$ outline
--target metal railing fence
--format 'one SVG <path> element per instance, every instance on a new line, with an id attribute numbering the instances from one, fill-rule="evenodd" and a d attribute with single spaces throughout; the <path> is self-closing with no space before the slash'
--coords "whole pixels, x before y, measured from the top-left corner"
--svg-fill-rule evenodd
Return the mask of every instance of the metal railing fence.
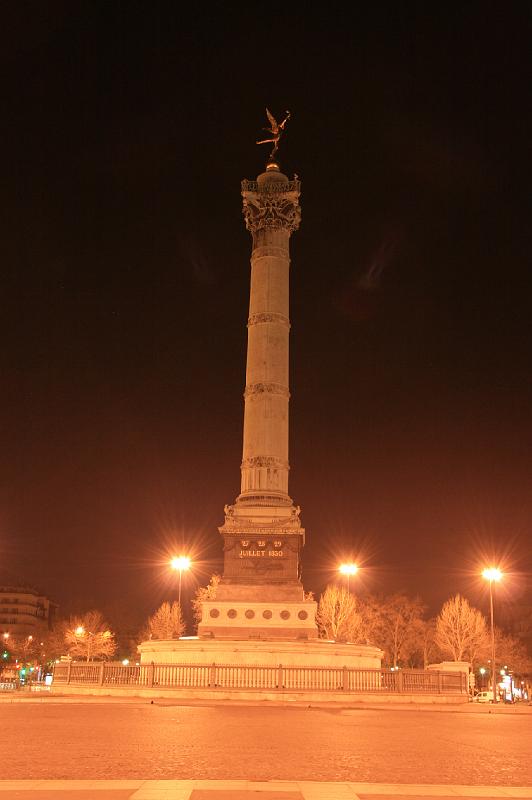
<path id="1" fill-rule="evenodd" d="M 386 693 L 468 695 L 468 676 L 462 672 L 402 669 L 364 669 L 309 666 L 210 664 L 161 664 L 125 665 L 113 662 L 94 662 L 88 663 L 58 662 L 54 670 L 53 685 L 131 687 L 161 689 L 176 688 L 287 691 L 335 693 L 340 692 L 381 694 Z"/>

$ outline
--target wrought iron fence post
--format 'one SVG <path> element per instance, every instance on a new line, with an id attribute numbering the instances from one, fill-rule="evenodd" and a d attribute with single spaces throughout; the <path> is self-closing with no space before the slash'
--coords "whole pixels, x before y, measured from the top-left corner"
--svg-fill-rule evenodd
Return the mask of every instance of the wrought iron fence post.
<path id="1" fill-rule="evenodd" d="M 280 690 L 284 689 L 283 688 L 283 668 L 281 664 L 279 664 L 278 667 L 278 684 L 277 688 Z"/>
<path id="2" fill-rule="evenodd" d="M 148 668 L 148 684 L 150 688 L 153 688 L 154 684 L 154 662 L 151 662 Z"/>
<path id="3" fill-rule="evenodd" d="M 396 689 L 398 693 L 402 693 L 403 691 L 403 675 L 401 670 L 397 670 L 399 671 L 395 672 L 396 678 Z"/>
<path id="4" fill-rule="evenodd" d="M 103 660 L 100 664 L 100 668 L 99 672 L 98 683 L 101 687 L 102 686 L 104 682 L 104 677 L 105 663 Z"/>
<path id="5" fill-rule="evenodd" d="M 67 663 L 67 677 L 66 681 L 67 685 L 70 684 L 71 674 L 71 667 L 72 663 L 70 659 Z"/>
<path id="6" fill-rule="evenodd" d="M 347 691 L 348 689 L 348 671 L 346 666 L 344 665 L 342 669 L 342 691 Z"/>
<path id="7" fill-rule="evenodd" d="M 443 683 L 441 671 L 438 670 L 437 675 L 437 686 L 438 694 L 442 694 L 442 683 Z"/>

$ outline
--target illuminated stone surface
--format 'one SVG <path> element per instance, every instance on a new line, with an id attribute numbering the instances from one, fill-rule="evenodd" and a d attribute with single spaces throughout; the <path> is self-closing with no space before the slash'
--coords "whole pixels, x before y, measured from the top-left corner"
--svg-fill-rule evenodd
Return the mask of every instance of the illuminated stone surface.
<path id="1" fill-rule="evenodd" d="M 300 553 L 305 539 L 299 512 L 288 493 L 289 458 L 288 445 L 289 413 L 289 241 L 291 233 L 298 228 L 300 219 L 299 195 L 301 186 L 298 180 L 289 181 L 276 164 L 270 163 L 256 181 L 242 181 L 243 210 L 246 226 L 252 235 L 252 243 L 246 384 L 244 395 L 243 447 L 241 469 L 241 491 L 234 504 L 225 507 L 225 521 L 220 530 L 224 543 L 224 568 L 215 603 L 206 604 L 198 632 L 201 637 L 227 638 L 312 639 L 317 637 L 315 602 L 305 600 L 300 575 Z M 264 611 L 271 611 L 271 617 L 264 616 Z"/>
<path id="2" fill-rule="evenodd" d="M 260 614 L 261 622 L 267 632 L 271 630 L 271 635 L 261 640 L 245 639 L 240 640 L 214 639 L 205 639 L 194 637 L 163 641 L 154 640 L 143 642 L 141 646 L 141 663 L 146 664 L 153 663 L 174 664 L 178 663 L 195 664 L 211 664 L 256 665 L 276 667 L 280 664 L 286 667 L 298 666 L 335 667 L 341 670 L 343 666 L 360 669 L 375 669 L 381 666 L 382 651 L 371 646 L 337 643 L 321 640 L 281 640 L 282 628 L 279 611 L 269 619 Z M 199 698 L 205 695 L 205 689 L 200 689 L 196 694 L 192 688 L 186 688 L 187 695 Z M 313 695 L 324 700 L 333 699 L 325 693 Z M 237 615 L 242 615 L 245 609 L 234 604 Z M 303 621 L 291 620 L 294 627 L 299 621 L 303 630 Z M 412 697 L 406 696 L 405 702 L 410 702 Z M 216 606 L 216 600 L 206 606 Z"/>

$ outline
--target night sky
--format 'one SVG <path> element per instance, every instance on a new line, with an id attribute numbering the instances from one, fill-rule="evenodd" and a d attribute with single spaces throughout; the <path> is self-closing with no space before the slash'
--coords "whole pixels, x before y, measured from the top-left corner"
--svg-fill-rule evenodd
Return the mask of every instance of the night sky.
<path id="1" fill-rule="evenodd" d="M 293 113 L 278 157 L 284 172 L 302 178 L 302 226 L 292 238 L 291 315 L 290 490 L 308 533 L 302 570 L 306 588 L 320 592 L 341 558 L 356 557 L 365 567 L 358 585 L 362 591 L 420 593 L 432 611 L 457 590 L 485 609 L 485 594 L 475 575 L 488 558 L 512 573 L 506 582 L 506 599 L 524 599 L 532 570 L 532 349 L 529 190 L 529 21 L 520 3 L 372 4 L 370 8 L 329 3 L 199 4 L 114 2 L 20 2 L 4 10 L 0 53 L 3 118 L 1 325 L 0 569 L 4 580 L 22 579 L 36 584 L 59 603 L 62 615 L 98 606 L 108 617 L 138 623 L 175 590 L 165 560 L 183 548 L 198 562 L 184 594 L 221 568 L 222 508 L 239 493 L 250 245 L 241 214 L 240 180 L 262 172 L 268 149 L 256 146 L 268 106 L 279 118 L 287 108 Z"/>

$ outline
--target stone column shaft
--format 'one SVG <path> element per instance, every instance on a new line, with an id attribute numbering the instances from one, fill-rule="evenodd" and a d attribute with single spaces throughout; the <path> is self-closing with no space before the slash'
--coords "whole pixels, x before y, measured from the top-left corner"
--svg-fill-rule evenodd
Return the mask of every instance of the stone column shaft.
<path id="1" fill-rule="evenodd" d="M 254 246 L 251 262 L 251 278 L 244 422 L 241 492 L 280 492 L 288 497 L 288 422 L 289 384 L 289 277 L 288 234 L 284 231 L 274 231 L 259 237 L 265 243 Z M 268 244 L 268 239 L 278 239 L 277 244 Z"/>
<path id="2" fill-rule="evenodd" d="M 243 182 L 244 212 L 247 226 L 253 236 L 250 296 L 242 463 L 241 468 L 241 492 L 238 501 L 268 499 L 291 507 L 291 500 L 288 495 L 289 353 L 289 237 L 299 224 L 299 181 L 290 181 L 275 167 L 259 177 L 256 183 Z"/>

